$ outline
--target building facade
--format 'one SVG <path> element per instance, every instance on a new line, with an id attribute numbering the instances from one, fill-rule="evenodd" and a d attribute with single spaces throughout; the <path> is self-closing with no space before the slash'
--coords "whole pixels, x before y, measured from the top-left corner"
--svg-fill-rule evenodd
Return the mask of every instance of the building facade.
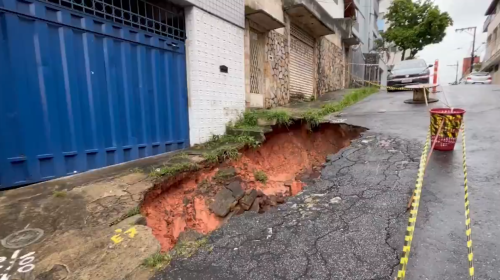
<path id="1" fill-rule="evenodd" d="M 258 108 L 270 108 L 287 104 L 293 99 L 312 99 L 327 92 L 344 88 L 346 81 L 346 58 L 349 46 L 353 44 L 359 44 L 358 38 L 359 32 L 355 23 L 356 11 L 359 7 L 357 1 L 332 0 L 328 1 L 304 0 L 245 0 L 245 7 L 246 22 L 245 27 L 245 73 L 246 101 L 247 107 Z"/>
<path id="2" fill-rule="evenodd" d="M 377 1 L 370 0 L 370 9 L 364 12 L 359 0 L 115 0 L 41 0 L 37 1 L 5 0 L 0 2 L 0 120 L 3 128 L 0 132 L 0 188 L 29 184 L 181 149 L 207 141 L 212 135 L 225 133 L 226 125 L 240 117 L 246 108 L 270 108 L 287 104 L 293 99 L 313 99 L 327 92 L 345 88 L 350 82 L 351 73 L 365 77 L 365 56 L 376 35 Z"/>
<path id="3" fill-rule="evenodd" d="M 487 32 L 487 41 L 485 55 L 481 68 L 481 71 L 486 71 L 491 73 L 492 79 L 492 84 L 500 84 L 500 73 L 499 69 L 500 59 L 500 18 L 499 14 L 500 10 L 500 0 L 492 0 L 485 14 L 487 17 L 484 23 L 483 28 L 483 32 Z"/>

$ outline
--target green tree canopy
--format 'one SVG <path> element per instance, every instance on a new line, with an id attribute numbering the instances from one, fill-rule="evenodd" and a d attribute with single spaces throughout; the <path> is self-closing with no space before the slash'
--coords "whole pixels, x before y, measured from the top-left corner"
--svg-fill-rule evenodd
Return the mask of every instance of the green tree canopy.
<path id="1" fill-rule="evenodd" d="M 394 0 L 390 6 L 387 13 L 384 17 L 388 22 L 389 26 L 388 30 L 382 34 L 385 41 L 392 43 L 404 51 L 402 59 L 404 59 L 406 51 L 410 50 L 410 58 L 414 58 L 418 51 L 422 50 L 427 45 L 441 42 L 446 34 L 446 28 L 453 25 L 453 20 L 447 12 L 441 12 L 438 7 L 429 0 L 418 0 L 414 2 L 411 0 Z"/>

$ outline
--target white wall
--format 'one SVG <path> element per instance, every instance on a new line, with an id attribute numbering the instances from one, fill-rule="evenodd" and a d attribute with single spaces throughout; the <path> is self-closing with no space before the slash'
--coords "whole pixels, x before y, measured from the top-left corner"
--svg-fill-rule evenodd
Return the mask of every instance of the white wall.
<path id="1" fill-rule="evenodd" d="M 329 14 L 332 18 L 344 18 L 344 0 L 335 0 L 339 3 L 337 3 L 336 4 L 334 0 L 319 0 L 318 2 Z M 336 34 L 328 35 L 326 37 L 329 41 L 342 48 L 342 39 L 340 33 L 335 30 Z"/>
<path id="2" fill-rule="evenodd" d="M 190 145 L 206 142 L 212 134 L 223 134 L 227 123 L 238 118 L 245 108 L 244 42 L 244 29 L 206 12 L 196 7 L 189 7 L 185 9 L 186 19 L 186 26 L 187 38 L 186 42 L 187 52 L 187 68 L 189 107 Z M 218 6 L 229 5 L 219 10 L 228 13 L 239 13 L 236 15 L 225 15 L 229 18 L 235 19 L 241 17 L 244 21 L 244 2 L 237 0 L 211 1 L 207 2 L 217 2 Z M 220 64 L 228 67 L 228 73 L 221 73 L 219 69 Z M 237 2 L 241 4 L 242 9 L 234 8 L 233 4 Z"/>
<path id="3" fill-rule="evenodd" d="M 235 24 L 243 28 L 245 27 L 245 14 L 244 10 L 245 0 L 188 0 L 189 3 L 213 14 L 220 17 L 225 20 Z"/>

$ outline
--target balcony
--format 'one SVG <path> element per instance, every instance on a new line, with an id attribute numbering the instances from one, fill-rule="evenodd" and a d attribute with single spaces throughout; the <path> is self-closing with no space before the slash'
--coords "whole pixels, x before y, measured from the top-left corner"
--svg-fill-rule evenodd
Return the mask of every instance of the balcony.
<path id="1" fill-rule="evenodd" d="M 483 32 L 487 32 L 488 30 L 489 25 L 492 21 L 495 15 L 493 14 L 494 15 L 489 15 L 486 19 L 483 25 Z"/>
<path id="2" fill-rule="evenodd" d="M 283 0 L 283 9 L 294 22 L 304 29 L 312 34 L 316 38 L 331 34 L 335 34 L 334 29 L 335 21 L 327 11 L 315 0 Z"/>
<path id="3" fill-rule="evenodd" d="M 355 20 L 351 20 L 348 24 L 348 29 L 350 25 L 350 29 L 351 31 L 347 36 L 342 39 L 345 45 L 349 46 L 354 45 L 360 44 L 362 42 L 360 38 L 359 26 L 359 22 L 358 22 Z"/>

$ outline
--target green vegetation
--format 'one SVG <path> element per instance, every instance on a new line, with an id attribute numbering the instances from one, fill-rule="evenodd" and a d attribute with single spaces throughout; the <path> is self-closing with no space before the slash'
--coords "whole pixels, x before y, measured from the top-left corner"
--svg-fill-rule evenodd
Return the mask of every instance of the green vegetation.
<path id="1" fill-rule="evenodd" d="M 140 212 L 140 208 L 141 207 L 137 206 L 133 208 L 128 211 L 125 215 L 123 219 L 125 219 L 136 215 L 141 214 Z"/>
<path id="2" fill-rule="evenodd" d="M 242 144 L 254 148 L 258 147 L 260 144 L 259 142 L 255 140 L 255 138 L 249 135 L 230 135 L 224 134 L 226 135 L 212 135 L 212 138 L 208 141 L 199 147 L 208 149 L 220 147 L 221 145 L 228 144 L 237 144 L 235 143 Z"/>
<path id="3" fill-rule="evenodd" d="M 364 88 L 356 89 L 345 95 L 340 102 L 332 102 L 324 104 L 321 109 L 311 109 L 303 113 L 299 114 L 298 118 L 301 118 L 308 123 L 311 128 L 319 125 L 323 118 L 328 115 L 342 110 L 347 107 L 352 105 L 372 94 L 378 92 L 378 87 L 366 87 Z M 253 128 L 258 126 L 258 120 L 260 119 L 276 121 L 276 124 L 281 125 L 288 126 L 293 123 L 291 113 L 284 110 L 255 110 L 245 112 L 241 118 L 234 124 L 234 128 Z"/>
<path id="4" fill-rule="evenodd" d="M 254 171 L 254 176 L 255 180 L 256 180 L 264 184 L 267 182 L 268 178 L 268 177 L 265 172 L 258 170 L 256 171 Z"/>
<path id="5" fill-rule="evenodd" d="M 394 45 L 403 51 L 402 56 L 402 60 L 404 60 L 406 51 L 410 50 L 410 55 L 409 59 L 413 59 L 418 51 L 422 50 L 425 46 L 441 42 L 445 36 L 447 27 L 453 25 L 453 20 L 447 12 L 441 12 L 438 6 L 430 0 L 395 0 L 389 7 L 387 12 L 384 17 L 387 21 L 389 27 L 387 31 L 382 34 L 382 38 L 386 41 L 382 44 L 377 43 L 378 46 L 385 45 L 385 42 L 390 43 Z"/>
<path id="6" fill-rule="evenodd" d="M 182 172 L 190 171 L 194 171 L 199 169 L 199 167 L 197 164 L 189 162 L 184 162 L 186 163 L 179 163 L 171 165 L 167 165 L 163 167 L 159 168 L 157 168 L 150 173 L 150 176 L 155 178 L 164 177 L 172 177 Z"/>
<path id="7" fill-rule="evenodd" d="M 202 238 L 194 241 L 184 241 L 177 243 L 177 244 L 174 249 L 175 253 L 175 257 L 180 258 L 188 258 L 195 254 L 200 248 L 205 247 L 206 247 L 208 243 L 208 239 L 206 238 Z"/>
<path id="8" fill-rule="evenodd" d="M 144 260 L 143 265 L 147 267 L 152 269 L 159 270 L 169 265 L 172 260 L 172 256 L 168 253 L 162 253 L 158 252 L 149 257 Z"/>
<path id="9" fill-rule="evenodd" d="M 239 158 L 240 154 L 237 147 L 231 147 L 223 146 L 203 154 L 203 157 L 210 163 L 215 163 L 222 162 L 228 159 L 235 160 Z"/>
<path id="10" fill-rule="evenodd" d="M 67 196 L 67 191 L 63 190 L 64 191 L 53 191 L 53 197 L 58 198 L 63 198 Z"/>
<path id="11" fill-rule="evenodd" d="M 292 124 L 291 116 L 288 111 L 280 110 L 253 110 L 251 111 L 246 111 L 243 115 L 234 125 L 235 128 L 245 128 L 254 127 L 258 126 L 259 119 L 267 121 L 275 121 L 277 125 L 288 126 Z"/>
<path id="12" fill-rule="evenodd" d="M 151 269 L 160 270 L 164 268 L 169 265 L 171 261 L 175 258 L 189 258 L 201 249 L 201 248 L 206 247 L 209 252 L 212 249 L 207 247 L 208 242 L 208 238 L 203 238 L 195 241 L 179 242 L 171 252 L 165 253 L 156 253 L 147 258 L 143 261 L 143 265 Z"/>

